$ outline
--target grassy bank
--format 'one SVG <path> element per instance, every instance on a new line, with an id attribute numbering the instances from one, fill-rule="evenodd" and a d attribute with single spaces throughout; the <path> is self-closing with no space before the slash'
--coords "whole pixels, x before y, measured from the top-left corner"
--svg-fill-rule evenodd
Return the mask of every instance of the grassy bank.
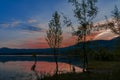
<path id="1" fill-rule="evenodd" d="M 120 80 L 120 75 L 119 77 L 120 71 L 120 62 L 109 62 L 105 61 L 107 62 L 101 61 L 90 61 L 89 66 L 89 72 L 83 73 L 66 73 L 57 75 L 49 76 L 44 77 L 42 80 Z"/>

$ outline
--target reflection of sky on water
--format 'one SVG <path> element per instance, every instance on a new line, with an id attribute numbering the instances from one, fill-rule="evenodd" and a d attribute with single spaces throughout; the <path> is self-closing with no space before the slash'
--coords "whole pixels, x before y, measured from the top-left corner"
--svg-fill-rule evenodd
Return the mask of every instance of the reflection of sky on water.
<path id="1" fill-rule="evenodd" d="M 32 80 L 34 79 L 30 77 L 34 76 L 34 72 L 31 71 L 31 66 L 32 66 L 34 62 L 30 61 L 32 62 L 28 61 L 30 62 L 26 61 L 22 62 L 23 61 L 19 61 L 15 62 L 12 62 L 0 63 L 0 80 L 17 80 L 15 79 L 20 80 Z M 49 73 L 52 74 L 54 73 L 55 69 L 55 63 L 53 62 L 37 62 L 36 71 Z M 70 65 L 65 63 L 59 63 L 59 70 L 62 71 L 67 71 L 65 72 L 70 71 Z M 76 69 L 76 71 L 81 71 L 83 70 L 77 67 L 75 67 Z"/>

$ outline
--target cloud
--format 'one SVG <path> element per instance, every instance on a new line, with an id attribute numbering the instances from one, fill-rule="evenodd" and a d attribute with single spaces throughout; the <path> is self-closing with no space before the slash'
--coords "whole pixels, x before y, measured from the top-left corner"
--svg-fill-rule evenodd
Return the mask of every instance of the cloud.
<path id="1" fill-rule="evenodd" d="M 22 22 L 18 21 L 15 21 L 11 23 L 10 26 L 14 27 L 20 24 Z"/>
<path id="2" fill-rule="evenodd" d="M 42 30 L 42 29 L 35 26 L 29 25 L 23 25 L 19 26 L 19 29 L 27 31 L 33 31 L 37 32 Z"/>
<path id="3" fill-rule="evenodd" d="M 45 39 L 46 38 L 41 37 L 37 37 L 33 39 L 28 39 L 24 40 L 20 46 L 20 47 L 27 48 L 48 48 L 49 47 Z"/>
<path id="4" fill-rule="evenodd" d="M 48 24 L 44 23 L 45 24 L 37 24 L 37 27 L 44 28 L 44 29 L 48 29 Z"/>
<path id="5" fill-rule="evenodd" d="M 45 30 L 44 29 L 40 27 L 36 26 L 36 24 L 31 24 L 24 21 L 19 22 L 21 21 L 12 21 L 14 22 L 10 22 L 2 23 L 0 25 L 0 29 L 7 30 L 22 30 L 30 32 L 32 31 L 36 32 L 41 31 L 41 32 Z M 32 21 L 31 20 L 31 22 L 32 22 Z"/>
<path id="6" fill-rule="evenodd" d="M 5 28 L 14 27 L 20 24 L 22 22 L 18 21 L 14 21 L 12 22 L 1 23 L 0 26 L 0 27 Z"/>
<path id="7" fill-rule="evenodd" d="M 94 40 L 110 40 L 116 37 L 118 37 L 118 35 L 114 34 L 111 30 L 107 30 L 105 31 L 104 31 L 96 36 L 95 36 Z"/>
<path id="8" fill-rule="evenodd" d="M 0 27 L 5 28 L 10 26 L 10 24 L 8 23 L 2 23 L 1 25 L 0 23 Z"/>
<path id="9" fill-rule="evenodd" d="M 45 33 L 48 29 L 48 24 L 46 23 L 37 23 L 33 24 L 27 23 L 29 24 L 22 24 L 21 29 L 29 31 L 34 31 L 38 32 L 39 31 Z"/>
<path id="10" fill-rule="evenodd" d="M 29 19 L 28 22 L 28 23 L 32 24 L 30 23 L 34 23 L 38 21 L 34 19 Z"/>
<path id="11" fill-rule="evenodd" d="M 39 24 L 41 23 L 37 24 L 36 23 L 36 27 L 41 29 L 42 30 L 40 31 L 45 33 L 48 29 L 48 24 L 44 23 L 45 24 Z"/>

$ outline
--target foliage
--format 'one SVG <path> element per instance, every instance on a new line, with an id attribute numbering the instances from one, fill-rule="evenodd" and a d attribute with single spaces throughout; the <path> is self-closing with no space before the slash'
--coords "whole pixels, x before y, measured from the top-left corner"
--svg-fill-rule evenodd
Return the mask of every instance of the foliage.
<path id="1" fill-rule="evenodd" d="M 114 9 L 112 12 L 112 14 L 113 20 L 109 22 L 109 21 L 106 16 L 107 22 L 107 27 L 108 25 L 110 29 L 116 34 L 120 36 L 120 12 L 118 8 L 117 7 L 116 5 Z"/>
<path id="2" fill-rule="evenodd" d="M 47 36 L 46 41 L 47 41 L 49 46 L 51 47 L 49 48 L 59 48 L 60 46 L 61 41 L 62 43 L 62 30 L 60 22 L 60 16 L 57 11 L 53 14 L 53 17 L 51 21 L 50 19 L 49 28 L 47 32 Z"/>
<path id="3" fill-rule="evenodd" d="M 49 46 L 50 46 L 51 50 L 52 48 L 54 52 L 54 57 L 56 64 L 56 75 L 58 72 L 58 67 L 57 54 L 58 48 L 59 48 L 62 41 L 62 30 L 60 20 L 60 16 L 57 11 L 53 14 L 53 17 L 51 21 L 50 19 L 49 28 L 47 32 L 47 36 L 46 41 L 47 41 Z"/>
<path id="4" fill-rule="evenodd" d="M 96 4 L 97 0 L 81 0 L 81 2 L 80 2 L 77 0 L 68 0 L 68 2 L 72 3 L 72 4 L 74 7 L 74 16 L 76 17 L 79 24 L 78 29 L 76 32 L 74 32 L 77 37 L 78 37 L 77 42 L 79 43 L 81 41 L 85 42 L 83 43 L 83 47 L 84 58 L 83 62 L 84 60 L 83 64 L 84 68 L 83 66 L 83 71 L 85 71 L 86 66 L 87 68 L 88 60 L 86 52 L 86 42 L 85 44 L 86 40 L 86 35 L 90 33 L 90 30 L 87 29 L 91 26 L 92 21 L 95 17 L 97 14 L 97 10 L 98 10 L 96 6 Z"/>

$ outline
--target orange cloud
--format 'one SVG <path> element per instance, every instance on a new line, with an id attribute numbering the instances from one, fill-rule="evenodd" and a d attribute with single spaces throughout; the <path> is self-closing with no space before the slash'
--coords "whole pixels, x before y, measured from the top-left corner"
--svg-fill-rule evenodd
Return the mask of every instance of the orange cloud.
<path id="1" fill-rule="evenodd" d="M 14 44 L 14 43 L 8 46 L 15 48 L 13 47 L 18 48 L 29 48 L 33 49 L 44 48 L 49 48 L 49 44 L 48 46 L 47 42 L 44 37 L 37 37 L 35 38 L 36 37 L 33 38 L 29 39 L 31 38 L 23 40 L 22 42 L 18 44 Z M 63 35 L 63 40 L 61 46 L 62 47 L 66 47 L 71 46 L 76 44 L 77 37 L 76 36 L 72 36 L 71 33 L 63 33 L 64 37 Z M 86 37 L 88 41 L 89 40 L 94 39 L 94 38 L 98 33 L 97 31 L 96 33 L 92 33 Z"/>
<path id="2" fill-rule="evenodd" d="M 69 37 L 67 39 L 63 39 L 63 41 L 61 47 L 65 47 L 70 46 L 75 44 L 76 42 L 77 37 L 76 36 L 73 36 Z"/>
<path id="3" fill-rule="evenodd" d="M 86 36 L 86 39 L 87 41 L 92 40 L 96 37 L 95 36 L 99 34 L 101 32 L 96 32 L 92 33 Z"/>
<path id="4" fill-rule="evenodd" d="M 35 39 L 29 39 L 23 42 L 22 46 L 24 46 L 26 48 L 48 48 L 48 45 L 44 38 L 37 38 Z"/>
<path id="5" fill-rule="evenodd" d="M 27 40 L 24 42 L 22 46 L 29 48 L 49 48 L 49 46 L 46 41 L 45 38 L 37 38 L 35 39 Z M 61 43 L 61 47 L 66 47 L 71 46 L 75 44 L 76 44 L 77 37 L 75 36 L 67 36 L 69 37 L 65 36 L 64 35 L 65 39 L 64 37 L 62 44 Z M 88 39 L 86 40 L 90 40 L 94 38 L 98 33 L 93 33 L 91 34 L 86 37 Z"/>

